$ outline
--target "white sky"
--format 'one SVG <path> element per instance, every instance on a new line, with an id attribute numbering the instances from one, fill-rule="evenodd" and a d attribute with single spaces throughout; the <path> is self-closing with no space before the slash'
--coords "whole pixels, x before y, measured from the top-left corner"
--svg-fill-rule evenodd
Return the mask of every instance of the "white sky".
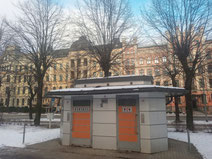
<path id="1" fill-rule="evenodd" d="M 20 0 L 0 0 L 0 17 L 5 17 L 9 19 L 13 19 L 15 18 L 15 14 L 18 10 L 15 6 L 18 2 Z"/>

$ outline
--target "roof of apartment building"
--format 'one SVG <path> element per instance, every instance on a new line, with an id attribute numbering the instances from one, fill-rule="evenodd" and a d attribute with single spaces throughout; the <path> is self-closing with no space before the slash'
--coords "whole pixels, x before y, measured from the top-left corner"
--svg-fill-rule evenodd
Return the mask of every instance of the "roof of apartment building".
<path id="1" fill-rule="evenodd" d="M 72 43 L 71 47 L 70 48 L 71 51 L 77 51 L 86 50 L 91 46 L 93 46 L 93 44 L 91 44 L 91 43 L 85 36 L 81 36 L 80 38 L 79 36 L 79 39 Z M 122 48 L 122 42 L 121 44 L 120 39 L 116 38 L 114 40 L 116 44 L 115 48 Z M 97 47 L 101 48 L 103 45 L 95 45 L 95 47 Z"/>
<path id="2" fill-rule="evenodd" d="M 53 57 L 56 58 L 60 58 L 67 57 L 70 51 L 70 49 L 58 49 L 60 50 L 55 50 L 53 53 Z"/>

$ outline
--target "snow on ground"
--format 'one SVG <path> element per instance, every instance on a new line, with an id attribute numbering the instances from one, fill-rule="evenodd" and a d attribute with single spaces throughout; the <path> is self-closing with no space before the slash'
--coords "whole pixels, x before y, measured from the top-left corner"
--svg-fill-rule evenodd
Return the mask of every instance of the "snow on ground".
<path id="1" fill-rule="evenodd" d="M 25 145 L 29 145 L 42 142 L 53 139 L 58 138 L 59 138 L 60 132 L 59 128 L 55 129 L 49 129 L 40 127 L 26 126 L 25 144 L 22 144 L 23 138 L 23 125 L 1 125 L 0 128 L 0 147 L 6 146 L 17 147 L 25 147 Z"/>
<path id="2" fill-rule="evenodd" d="M 190 133 L 190 138 L 191 142 L 197 149 L 203 157 L 205 159 L 212 159 L 212 146 L 211 148 L 212 142 L 212 133 L 201 132 L 197 132 L 195 133 Z M 188 141 L 187 138 L 187 133 L 185 132 L 174 132 L 174 129 L 169 128 L 168 131 L 168 137 L 174 139 L 186 142 Z"/>
<path id="3" fill-rule="evenodd" d="M 210 121 L 206 122 L 205 120 L 203 121 L 204 120 L 199 121 L 201 120 L 196 120 L 195 119 L 194 124 L 199 125 L 207 125 L 212 124 L 212 121 Z M 175 120 L 167 120 L 168 125 L 169 124 L 173 124 L 171 123 L 175 124 Z M 186 121 L 182 121 L 184 122 L 180 122 L 179 124 L 186 124 Z"/>

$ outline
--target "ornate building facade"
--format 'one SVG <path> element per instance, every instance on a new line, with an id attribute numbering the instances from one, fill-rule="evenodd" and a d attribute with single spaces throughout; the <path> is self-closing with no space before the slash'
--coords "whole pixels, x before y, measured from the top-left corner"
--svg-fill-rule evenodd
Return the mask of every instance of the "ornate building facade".
<path id="1" fill-rule="evenodd" d="M 103 77 L 103 72 L 96 61 L 86 54 L 86 51 L 82 49 L 85 47 L 86 43 L 85 39 L 81 38 L 79 40 L 75 41 L 69 49 L 56 50 L 52 55 L 55 59 L 56 62 L 47 71 L 44 82 L 44 94 L 50 90 L 68 88 L 73 87 L 74 83 L 74 80 L 84 78 L 92 78 Z M 167 45 L 153 46 L 139 46 L 135 40 L 128 46 L 123 42 L 115 49 L 123 52 L 120 57 L 120 62 L 118 66 L 111 69 L 111 76 L 128 75 L 146 75 L 154 77 L 154 84 L 157 85 L 172 86 L 172 82 L 163 67 L 169 61 L 170 56 L 166 56 L 161 50 Z M 17 107 L 28 106 L 29 91 L 28 89 L 27 79 L 31 78 L 29 73 L 33 66 L 31 66 L 29 62 L 19 54 L 21 48 L 15 47 L 8 47 L 0 58 L 1 62 L 0 71 L 1 76 L 0 99 L 1 104 L 5 106 L 13 106 Z M 207 109 L 210 114 L 212 111 L 212 60 L 211 56 L 207 56 L 205 60 L 207 64 L 204 72 L 198 71 L 195 79 L 193 82 L 193 107 L 202 110 Z M 184 87 L 184 78 L 182 73 L 177 76 L 177 85 L 180 87 Z M 209 55 L 212 53 L 212 41 L 209 40 L 204 42 L 208 45 L 206 51 Z M 183 96 L 179 100 L 179 104 L 181 111 L 185 111 L 185 100 Z M 49 105 L 51 99 L 44 98 L 43 101 L 44 105 Z M 168 109 L 174 111 L 174 101 L 168 105 Z M 33 103 L 36 104 L 36 96 Z"/>

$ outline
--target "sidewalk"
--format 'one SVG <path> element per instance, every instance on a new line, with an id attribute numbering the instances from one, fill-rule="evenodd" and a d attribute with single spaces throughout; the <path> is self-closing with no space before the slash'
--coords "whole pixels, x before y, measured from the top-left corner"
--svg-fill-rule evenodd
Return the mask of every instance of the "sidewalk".
<path id="1" fill-rule="evenodd" d="M 57 158 L 64 159 L 117 159 L 121 159 L 119 158 L 126 159 L 202 159 L 201 155 L 197 152 L 196 148 L 192 146 L 192 148 L 190 152 L 188 151 L 188 147 L 186 143 L 175 140 L 169 139 L 169 151 L 153 154 L 144 154 L 136 152 L 124 152 L 109 150 L 103 150 L 88 148 L 77 147 L 71 146 L 72 147 L 62 146 L 59 144 L 59 140 L 54 140 L 38 144 L 32 145 L 22 149 L 20 148 L 7 148 L 0 150 L 0 159 L 35 159 L 59 159 Z"/>

